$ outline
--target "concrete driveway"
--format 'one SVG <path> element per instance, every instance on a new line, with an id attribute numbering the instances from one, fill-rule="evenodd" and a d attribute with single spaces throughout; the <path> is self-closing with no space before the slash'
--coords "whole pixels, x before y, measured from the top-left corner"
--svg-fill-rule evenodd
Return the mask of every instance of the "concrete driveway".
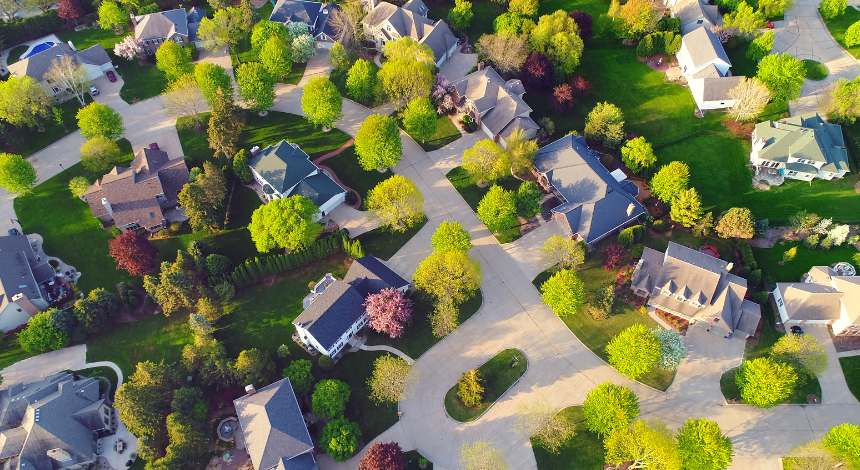
<path id="1" fill-rule="evenodd" d="M 463 77 L 467 74 L 467 72 L 477 65 L 477 54 L 463 54 L 459 50 L 453 54 L 452 57 L 442 64 L 440 70 L 450 82 Z"/>

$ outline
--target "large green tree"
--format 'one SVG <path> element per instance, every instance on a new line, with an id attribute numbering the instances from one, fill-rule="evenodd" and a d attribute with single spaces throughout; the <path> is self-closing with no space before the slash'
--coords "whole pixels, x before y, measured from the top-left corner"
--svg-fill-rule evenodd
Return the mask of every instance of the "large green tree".
<path id="1" fill-rule="evenodd" d="M 752 238 L 755 234 L 755 221 L 750 210 L 746 208 L 737 207 L 733 207 L 723 213 L 720 217 L 715 227 L 717 234 L 724 238 L 738 238 L 747 239 Z"/>
<path id="2" fill-rule="evenodd" d="M 690 175 L 688 164 L 678 161 L 673 161 L 668 164 L 661 167 L 651 180 L 649 184 L 650 186 L 651 194 L 657 197 L 665 203 L 671 203 L 683 190 L 687 189 Z"/>
<path id="3" fill-rule="evenodd" d="M 377 72 L 378 68 L 372 63 L 363 59 L 358 59 L 347 72 L 347 76 L 346 85 L 349 96 L 360 102 L 367 102 L 373 97 L 377 87 Z"/>
<path id="4" fill-rule="evenodd" d="M 201 21 L 197 32 L 198 38 L 205 41 L 204 48 L 214 51 L 225 46 L 232 48 L 248 35 L 244 30 L 243 14 L 240 8 L 230 7 L 215 11 L 212 19 L 204 17 Z"/>
<path id="5" fill-rule="evenodd" d="M 734 453 L 732 441 L 722 431 L 717 423 L 704 419 L 697 419 L 689 418 L 680 429 L 676 437 L 684 470 L 723 470 L 731 464 Z"/>
<path id="6" fill-rule="evenodd" d="M 337 462 L 343 462 L 349 459 L 356 451 L 358 444 L 358 439 L 361 435 L 361 431 L 356 423 L 352 422 L 341 416 L 329 422 L 323 429 L 320 441 L 320 445 L 326 453 L 332 457 Z"/>
<path id="7" fill-rule="evenodd" d="M 264 253 L 277 248 L 285 248 L 289 250 L 295 250 L 311 244 L 323 230 L 323 226 L 316 221 L 320 210 L 311 200 L 299 195 L 286 198 L 276 199 L 265 205 L 258 207 L 252 215 L 251 222 L 248 226 L 251 236 L 259 252 Z"/>
<path id="8" fill-rule="evenodd" d="M 785 52 L 784 53 L 767 55 L 758 63 L 757 76 L 768 88 L 774 100 L 794 100 L 800 97 L 801 90 L 805 81 L 806 69 L 802 61 Z"/>
<path id="9" fill-rule="evenodd" d="M 827 369 L 828 359 L 824 346 L 818 338 L 810 335 L 797 335 L 789 333 L 778 340 L 771 350 L 770 357 L 777 362 L 791 365 L 798 375 L 799 383 L 803 384 L 809 380 L 821 375 Z"/>
<path id="10" fill-rule="evenodd" d="M 860 426 L 849 423 L 845 423 L 834 427 L 828 432 L 822 440 L 823 445 L 848 462 L 855 468 L 860 468 Z"/>
<path id="11" fill-rule="evenodd" d="M 768 357 L 762 357 L 751 360 L 745 360 L 738 369 L 735 380 L 740 392 L 741 398 L 748 404 L 762 408 L 770 408 L 786 399 L 793 391 L 797 382 L 797 374 L 791 365 L 778 363 Z"/>
<path id="12" fill-rule="evenodd" d="M 321 381 L 316 384 L 312 397 L 312 406 L 314 414 L 322 418 L 333 419 L 343 415 L 345 411 L 347 402 L 351 394 L 349 386 L 344 382 L 337 380 L 326 379 Z"/>
<path id="13" fill-rule="evenodd" d="M 264 44 L 259 54 L 260 61 L 271 77 L 278 81 L 284 80 L 292 69 L 292 59 L 291 50 L 283 38 L 279 36 L 271 36 Z"/>
<path id="14" fill-rule="evenodd" d="M 397 109 L 401 109 L 414 99 L 429 96 L 431 91 L 434 79 L 430 66 L 420 61 L 399 59 L 401 60 L 390 60 L 384 63 L 377 76 L 385 93 L 394 104 Z M 406 39 L 401 39 L 387 44 L 393 44 Z"/>
<path id="15" fill-rule="evenodd" d="M 180 192 L 178 196 L 179 203 L 185 208 L 186 214 L 189 218 L 189 223 L 195 232 L 205 229 L 213 231 L 220 227 L 220 220 L 217 208 L 209 202 L 205 190 L 199 185 L 195 183 L 187 183 Z"/>
<path id="16" fill-rule="evenodd" d="M 27 323 L 27 327 L 18 333 L 18 343 L 24 351 L 31 353 L 40 353 L 49 350 L 56 350 L 64 348 L 70 341 L 68 333 L 58 326 L 52 317 L 57 310 L 53 309 L 47 311 L 41 312 L 31 318 Z"/>
<path id="17" fill-rule="evenodd" d="M 98 7 L 98 23 L 101 28 L 107 30 L 112 30 L 118 34 L 122 34 L 123 28 L 129 23 L 129 15 L 118 6 L 116 2 L 110 1 L 102 1 Z"/>
<path id="18" fill-rule="evenodd" d="M 485 390 L 483 378 L 477 370 L 472 369 L 463 373 L 457 384 L 457 396 L 465 406 L 474 408 L 480 406 L 484 401 L 484 394 Z"/>
<path id="19" fill-rule="evenodd" d="M 767 20 L 764 14 L 760 10 L 756 10 L 746 2 L 742 1 L 733 12 L 732 10 L 723 16 L 724 28 L 734 32 L 738 35 L 749 38 L 757 36 L 762 28 L 766 25 Z"/>
<path id="20" fill-rule="evenodd" d="M 228 158 L 234 155 L 238 150 L 237 146 L 240 133 L 244 124 L 244 113 L 234 103 L 231 90 L 231 94 L 227 94 L 220 88 L 215 88 L 215 99 L 209 120 L 208 141 L 210 149 L 214 150 L 216 156 L 221 154 Z"/>
<path id="21" fill-rule="evenodd" d="M 236 374 L 237 378 L 241 384 L 254 384 L 258 387 L 269 383 L 269 380 L 274 372 L 274 364 L 270 356 L 264 352 L 256 348 L 241 351 L 234 364 Z"/>
<path id="22" fill-rule="evenodd" d="M 585 301 L 585 296 L 584 285 L 582 281 L 573 270 L 567 269 L 563 269 L 558 271 L 542 284 L 540 288 L 542 293 L 541 296 L 543 303 L 547 305 L 560 317 L 576 313 L 578 309 Z"/>
<path id="23" fill-rule="evenodd" d="M 217 95 L 219 89 L 225 96 L 233 96 L 232 80 L 224 68 L 219 65 L 206 62 L 200 62 L 194 66 L 194 75 L 204 97 L 211 106 L 215 104 Z"/>
<path id="24" fill-rule="evenodd" d="M 81 164 L 88 170 L 97 173 L 104 173 L 108 171 L 117 164 L 124 160 L 124 156 L 116 142 L 101 136 L 96 136 L 86 141 L 81 147 L 80 152 Z"/>
<path id="25" fill-rule="evenodd" d="M 396 231 L 403 232 L 417 223 L 424 219 L 424 202 L 422 194 L 415 183 L 401 175 L 394 175 L 380 183 L 368 193 L 366 204 L 367 210 L 373 213 L 375 217 L 379 218 L 384 225 Z"/>
<path id="26" fill-rule="evenodd" d="M 605 437 L 610 434 L 613 430 L 626 428 L 630 423 L 639 416 L 639 403 L 636 394 L 625 386 L 617 385 L 608 382 L 604 382 L 588 392 L 584 401 L 582 410 L 586 420 L 586 426 L 592 432 L 600 434 Z"/>
<path id="27" fill-rule="evenodd" d="M 191 57 L 190 49 L 185 48 L 181 45 L 173 41 L 164 41 L 162 45 L 157 49 L 155 55 L 157 68 L 166 74 L 168 81 L 172 82 L 187 74 L 192 72 Z"/>
<path id="28" fill-rule="evenodd" d="M 391 167 L 395 166 L 399 162 L 403 152 L 399 128 L 396 121 L 393 117 L 379 114 L 372 114 L 365 119 L 356 133 L 355 142 L 355 151 L 358 157 L 358 161 L 362 168 L 368 171 L 375 170 L 382 172 Z"/>
<path id="29" fill-rule="evenodd" d="M 251 33 L 251 45 L 253 50 L 261 51 L 265 44 L 273 37 L 279 37 L 286 42 L 291 39 L 287 28 L 284 23 L 262 19 L 253 26 Z"/>
<path id="30" fill-rule="evenodd" d="M 823 0 L 820 4 L 819 10 L 824 18 L 831 19 L 843 14 L 847 7 L 847 0 Z"/>
<path id="31" fill-rule="evenodd" d="M 628 141 L 621 148 L 622 161 L 632 172 L 637 173 L 653 166 L 657 160 L 650 143 L 646 141 L 644 137 L 638 137 Z"/>
<path id="32" fill-rule="evenodd" d="M 422 44 L 411 37 L 407 36 L 384 44 L 382 51 L 386 58 L 390 61 L 418 61 L 430 67 L 435 66 L 435 57 L 432 48 L 427 44 Z"/>
<path id="33" fill-rule="evenodd" d="M 554 235 L 547 240 L 540 251 L 551 267 L 556 266 L 561 269 L 574 269 L 584 262 L 586 254 L 585 244 L 581 242 L 565 237 Z"/>
<path id="34" fill-rule="evenodd" d="M 682 461 L 672 432 L 667 428 L 665 423 L 655 420 L 637 420 L 627 427 L 616 429 L 605 439 L 604 444 L 607 462 L 617 465 L 627 462 L 633 462 L 630 468 L 677 469 L 682 468 Z"/>
<path id="35" fill-rule="evenodd" d="M 517 226 L 518 222 L 516 210 L 516 196 L 514 192 L 506 190 L 499 186 L 493 185 L 480 201 L 478 205 L 476 213 L 478 217 L 487 227 L 491 233 L 500 233 Z"/>
<path id="36" fill-rule="evenodd" d="M 512 170 L 518 174 L 522 174 L 531 167 L 535 158 L 538 148 L 537 140 L 531 139 L 526 139 L 525 132 L 523 129 L 515 129 L 505 140 L 506 148 Z"/>
<path id="37" fill-rule="evenodd" d="M 335 84 L 326 76 L 319 76 L 310 79 L 303 89 L 303 93 L 301 102 L 303 115 L 315 126 L 328 128 L 333 127 L 334 122 L 343 117 L 342 109 L 343 103 L 343 99 Z"/>
<path id="38" fill-rule="evenodd" d="M 4 153 L 0 153 L 0 187 L 13 194 L 24 194 L 29 193 L 38 181 L 38 177 L 31 163 L 19 155 Z"/>
<path id="39" fill-rule="evenodd" d="M 510 167 L 506 152 L 496 143 L 488 139 L 483 139 L 477 142 L 463 153 L 463 167 L 472 177 L 475 183 L 480 186 L 484 186 L 488 183 L 492 183 L 506 175 Z"/>
<path id="40" fill-rule="evenodd" d="M 660 340 L 643 324 L 636 323 L 627 328 L 613 338 L 606 347 L 609 364 L 616 368 L 621 374 L 631 379 L 635 380 L 650 372 L 660 359 L 662 354 L 662 350 Z"/>
<path id="41" fill-rule="evenodd" d="M 455 6 L 448 13 L 447 20 L 454 28 L 462 31 L 466 30 L 469 26 L 473 17 L 472 7 L 472 3 L 466 0 L 455 0 Z"/>
<path id="42" fill-rule="evenodd" d="M 617 148 L 621 143 L 625 137 L 624 128 L 624 116 L 620 109 L 613 104 L 606 102 L 601 102 L 595 106 L 586 118 L 586 123 L 584 131 L 584 136 L 588 141 L 599 144 L 608 148 Z"/>
<path id="43" fill-rule="evenodd" d="M 119 417 L 131 433 L 139 437 L 144 436 L 154 437 L 164 430 L 166 417 L 169 413 L 173 395 L 173 391 L 178 381 L 174 364 L 156 363 L 147 361 L 138 363 L 135 372 L 117 389 L 114 405 L 119 413 Z"/>
<path id="44" fill-rule="evenodd" d="M 442 303 L 448 302 L 455 304 L 463 302 L 477 289 L 481 286 L 481 264 L 472 258 L 465 252 L 454 250 L 447 250 L 441 251 L 435 250 L 420 263 L 413 277 L 415 287 L 428 293 Z"/>
<path id="45" fill-rule="evenodd" d="M 368 387 L 371 391 L 369 398 L 377 404 L 388 403 L 396 403 L 400 400 L 405 399 L 411 391 L 411 386 L 414 382 L 410 380 L 410 372 L 411 366 L 403 359 L 390 354 L 386 354 L 374 360 L 374 369 L 371 376 L 367 382 Z"/>
<path id="46" fill-rule="evenodd" d="M 471 238 L 469 234 L 459 222 L 445 220 L 437 228 L 431 239 L 431 247 L 435 250 L 443 251 L 451 249 L 467 252 L 472 248 Z"/>
<path id="47" fill-rule="evenodd" d="M 283 374 L 284 377 L 289 379 L 293 388 L 296 393 L 301 394 L 308 392 L 311 388 L 314 378 L 312 374 L 312 364 L 310 360 L 304 359 L 299 359 L 297 360 L 291 361 L 288 367 L 284 369 Z"/>
<path id="48" fill-rule="evenodd" d="M 559 10 L 549 15 L 544 15 L 540 17 L 536 26 L 529 35 L 529 44 L 532 51 L 540 52 L 552 60 L 554 66 L 568 76 L 572 75 L 575 69 L 579 64 L 580 58 L 584 49 L 584 44 L 579 35 L 579 29 L 575 21 L 570 17 L 566 11 Z"/>
<path id="49" fill-rule="evenodd" d="M 428 97 L 421 97 L 409 102 L 403 113 L 403 124 L 406 131 L 411 135 L 419 139 L 423 143 L 436 132 L 437 124 L 437 117 L 436 110 Z"/>
<path id="50" fill-rule="evenodd" d="M 266 110 L 272 107 L 276 96 L 274 90 L 275 82 L 275 78 L 269 73 L 264 65 L 258 62 L 248 62 L 240 65 L 236 71 L 239 92 L 246 104 L 252 111 L 257 112 Z"/>
<path id="51" fill-rule="evenodd" d="M 681 224 L 686 227 L 693 227 L 703 214 L 702 204 L 699 196 L 695 188 L 688 188 L 680 191 L 672 201 L 670 209 L 670 215 L 673 221 Z"/>
<path id="52" fill-rule="evenodd" d="M 148 275 L 144 276 L 144 288 L 162 308 L 165 315 L 169 315 L 180 308 L 192 306 L 196 300 L 195 293 L 195 284 L 183 265 L 181 256 L 177 256 L 177 263 L 162 262 L 158 276 Z"/>
<path id="53" fill-rule="evenodd" d="M 853 124 L 860 115 L 860 77 L 850 80 L 842 78 L 833 84 L 825 106 L 828 114 L 828 120 L 848 124 Z"/>
<path id="54" fill-rule="evenodd" d="M 38 123 L 40 118 L 48 117 L 53 100 L 36 80 L 28 76 L 18 77 L 10 76 L 4 81 L 0 82 L 0 118 L 17 127 L 35 127 Z"/>
<path id="55" fill-rule="evenodd" d="M 90 139 L 94 137 L 103 137 L 109 140 L 114 141 L 121 137 L 125 130 L 121 115 L 108 105 L 96 102 L 93 102 L 88 105 L 77 112 L 78 124 L 82 134 L 85 138 Z"/>

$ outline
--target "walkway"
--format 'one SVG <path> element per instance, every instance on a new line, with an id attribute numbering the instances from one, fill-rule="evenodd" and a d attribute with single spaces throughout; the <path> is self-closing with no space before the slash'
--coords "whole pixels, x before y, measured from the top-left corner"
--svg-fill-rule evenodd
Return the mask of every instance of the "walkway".
<path id="1" fill-rule="evenodd" d="M 87 348 L 85 344 L 71 347 L 34 356 L 11 365 L 0 371 L 3 378 L 3 388 L 19 383 L 29 383 L 38 381 L 50 375 L 67 370 L 80 370 L 98 367 L 108 367 L 114 370 L 117 376 L 117 388 L 122 385 L 124 378 L 121 369 L 113 362 L 102 361 L 91 363 L 86 363 L 86 354 Z"/>
<path id="2" fill-rule="evenodd" d="M 362 344 L 358 349 L 369 351 L 386 351 L 394 354 L 400 357 L 406 361 L 409 365 L 413 365 L 415 362 L 413 359 L 401 351 L 395 348 L 385 345 L 370 345 Z"/>

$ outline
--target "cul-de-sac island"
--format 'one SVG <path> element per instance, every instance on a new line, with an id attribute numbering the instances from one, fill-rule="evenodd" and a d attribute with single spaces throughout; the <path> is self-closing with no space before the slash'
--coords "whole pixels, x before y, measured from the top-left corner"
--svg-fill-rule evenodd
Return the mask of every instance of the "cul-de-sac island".
<path id="1" fill-rule="evenodd" d="M 860 0 L 269 0 L 0 0 L 0 353 L 0 470 L 860 470 L 860 64 Z"/>

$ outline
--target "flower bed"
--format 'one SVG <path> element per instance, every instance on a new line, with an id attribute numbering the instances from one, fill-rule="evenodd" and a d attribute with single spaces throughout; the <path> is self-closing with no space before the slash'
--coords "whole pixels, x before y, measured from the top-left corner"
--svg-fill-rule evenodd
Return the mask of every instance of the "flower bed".
<path id="1" fill-rule="evenodd" d="M 635 266 L 628 264 L 619 269 L 614 280 L 616 301 L 617 300 L 621 301 L 638 309 L 644 305 L 645 299 L 634 294 L 633 290 L 630 287 Z"/>
<path id="2" fill-rule="evenodd" d="M 656 309 L 656 314 L 666 322 L 670 326 L 679 331 L 681 335 L 685 335 L 690 323 L 689 321 L 683 318 L 669 313 L 659 309 Z"/>

